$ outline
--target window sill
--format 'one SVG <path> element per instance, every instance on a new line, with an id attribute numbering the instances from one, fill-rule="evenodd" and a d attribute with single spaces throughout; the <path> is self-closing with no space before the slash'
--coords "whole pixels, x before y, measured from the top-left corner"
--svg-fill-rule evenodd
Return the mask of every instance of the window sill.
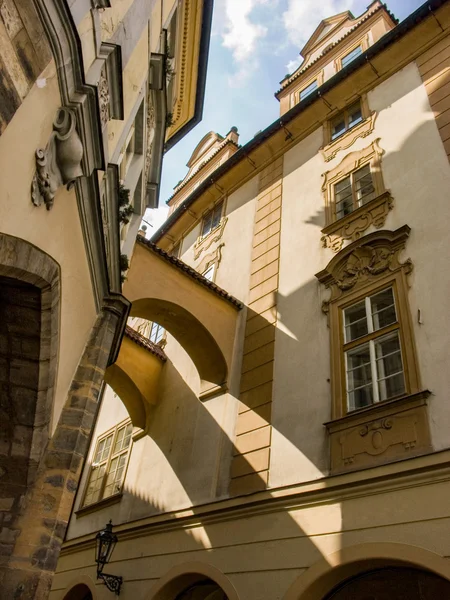
<path id="1" fill-rule="evenodd" d="M 103 499 L 97 502 L 81 508 L 74 512 L 77 518 L 83 516 L 110 506 L 118 503 L 121 501 L 123 494 L 122 492 L 118 493 Z"/>
<path id="2" fill-rule="evenodd" d="M 331 473 L 336 473 L 365 468 L 430 452 L 431 446 L 426 406 L 430 391 L 424 390 L 417 393 L 406 395 L 389 401 L 381 402 L 353 412 L 324 424 L 330 437 L 331 461 Z"/>
<path id="3" fill-rule="evenodd" d="M 393 207 L 393 200 L 389 191 L 385 191 L 374 199 L 338 220 L 328 225 L 321 231 L 322 235 L 321 241 L 324 248 L 329 248 L 336 252 L 340 251 L 345 240 L 349 240 L 354 241 L 360 238 L 362 233 L 367 230 L 372 224 L 378 229 L 383 227 L 388 213 Z"/>
<path id="4" fill-rule="evenodd" d="M 337 153 L 350 147 L 358 138 L 367 136 L 373 132 L 377 113 L 375 111 L 360 123 L 356 125 L 334 140 L 325 145 L 321 150 L 323 156 L 325 161 L 328 162 L 336 157 Z"/>

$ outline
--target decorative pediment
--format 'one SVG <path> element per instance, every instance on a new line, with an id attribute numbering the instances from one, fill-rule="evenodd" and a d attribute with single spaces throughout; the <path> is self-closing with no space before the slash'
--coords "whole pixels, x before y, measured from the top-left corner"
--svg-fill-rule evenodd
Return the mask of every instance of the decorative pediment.
<path id="1" fill-rule="evenodd" d="M 412 271 L 412 262 L 409 258 L 405 262 L 400 262 L 400 253 L 404 249 L 411 230 L 407 224 L 395 231 L 381 230 L 368 235 L 346 247 L 333 258 L 324 270 L 316 274 L 317 279 L 332 291 L 330 301 L 334 300 L 344 293 L 366 283 L 383 274 L 403 269 L 407 275 Z"/>

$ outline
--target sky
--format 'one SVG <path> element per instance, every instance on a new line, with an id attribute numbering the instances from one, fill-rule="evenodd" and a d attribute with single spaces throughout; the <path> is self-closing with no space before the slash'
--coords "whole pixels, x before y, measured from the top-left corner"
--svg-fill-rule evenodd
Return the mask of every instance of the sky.
<path id="1" fill-rule="evenodd" d="M 322 19 L 348 9 L 357 17 L 366 10 L 370 0 L 215 0 L 213 17 L 203 115 L 202 121 L 164 156 L 159 204 L 159 209 L 147 210 L 144 219 L 154 227 L 148 227 L 147 236 L 150 237 L 163 222 L 167 215 L 166 200 L 172 195 L 174 186 L 187 174 L 186 164 L 193 150 L 205 134 L 212 130 L 226 136 L 232 126 L 237 126 L 240 135 L 239 143 L 244 145 L 257 133 L 271 124 L 279 114 L 279 104 L 274 95 L 285 75 L 294 71 L 301 61 L 299 51 L 312 34 Z M 422 4 L 424 0 L 387 0 L 388 9 L 401 21 Z"/>

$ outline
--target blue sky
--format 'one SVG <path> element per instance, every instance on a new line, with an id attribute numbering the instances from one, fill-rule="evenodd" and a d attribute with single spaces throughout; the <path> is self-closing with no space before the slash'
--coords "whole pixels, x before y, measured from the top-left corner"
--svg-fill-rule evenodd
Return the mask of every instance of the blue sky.
<path id="1" fill-rule="evenodd" d="M 147 210 L 145 219 L 155 225 L 147 231 L 150 236 L 163 221 L 167 215 L 166 200 L 171 196 L 175 184 L 187 174 L 186 164 L 195 146 L 206 133 L 212 130 L 225 135 L 233 125 L 239 129 L 240 144 L 245 144 L 259 131 L 265 128 L 276 119 L 279 113 L 279 102 L 273 97 L 282 78 L 293 71 L 299 63 L 299 51 L 322 19 L 348 9 L 357 17 L 366 10 L 370 0 L 215 0 L 203 117 L 202 121 L 171 150 L 164 156 L 159 210 Z M 422 4 L 424 0 L 387 0 L 388 7 L 400 21 Z"/>

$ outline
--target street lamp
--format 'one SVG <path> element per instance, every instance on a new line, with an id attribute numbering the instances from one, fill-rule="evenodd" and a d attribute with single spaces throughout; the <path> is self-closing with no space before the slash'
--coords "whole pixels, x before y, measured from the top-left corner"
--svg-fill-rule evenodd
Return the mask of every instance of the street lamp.
<path id="1" fill-rule="evenodd" d="M 111 519 L 104 529 L 97 533 L 96 538 L 96 552 L 97 574 L 97 579 L 102 579 L 104 583 L 110 591 L 115 592 L 116 595 L 120 595 L 120 591 L 123 580 L 121 576 L 110 575 L 102 572 L 104 565 L 109 563 L 112 554 L 117 541 L 117 536 L 112 531 L 112 522 Z"/>

